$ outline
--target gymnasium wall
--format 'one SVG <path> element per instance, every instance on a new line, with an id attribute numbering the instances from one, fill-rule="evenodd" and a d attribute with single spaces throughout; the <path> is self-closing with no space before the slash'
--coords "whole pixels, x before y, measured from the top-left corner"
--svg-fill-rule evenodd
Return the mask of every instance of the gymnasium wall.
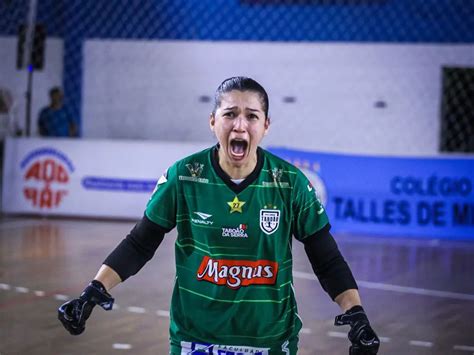
<path id="1" fill-rule="evenodd" d="M 48 33 L 47 54 L 51 49 L 52 37 L 62 38 L 64 50 L 63 63 L 49 62 L 57 78 L 61 78 L 66 91 L 66 102 L 81 125 L 83 137 L 213 141 L 205 122 L 210 108 L 209 97 L 223 77 L 238 74 L 253 75 L 268 88 L 272 99 L 273 131 L 268 137 L 267 144 L 293 146 L 299 148 L 344 152 L 399 155 L 436 155 L 439 144 L 440 119 L 441 71 L 444 66 L 474 66 L 474 3 L 460 0 L 348 0 L 344 1 L 318 0 L 218 0 L 110 1 L 47 0 L 38 2 L 37 21 L 44 24 Z M 0 33 L 13 41 L 19 25 L 26 19 L 29 1 L 20 0 L 0 4 Z M 8 73 L 3 84 L 14 88 L 19 103 L 21 92 L 14 80 L 26 76 L 9 65 L 1 64 Z M 50 80 L 43 86 L 35 87 L 33 117 L 37 115 L 38 107 L 47 103 L 47 86 L 57 80 Z M 36 72 L 34 76 L 40 78 L 43 72 Z"/>
<path id="2" fill-rule="evenodd" d="M 443 66 L 474 66 L 473 46 L 446 45 L 319 43 L 176 41 L 89 40 L 84 45 L 83 93 L 82 98 L 83 136 L 89 138 L 122 138 L 197 141 L 213 141 L 207 122 L 212 106 L 213 92 L 223 79 L 235 75 L 248 75 L 258 80 L 268 91 L 270 98 L 271 131 L 264 141 L 266 145 L 278 145 L 312 150 L 387 155 L 435 155 L 438 151 L 440 131 L 440 118 Z"/>

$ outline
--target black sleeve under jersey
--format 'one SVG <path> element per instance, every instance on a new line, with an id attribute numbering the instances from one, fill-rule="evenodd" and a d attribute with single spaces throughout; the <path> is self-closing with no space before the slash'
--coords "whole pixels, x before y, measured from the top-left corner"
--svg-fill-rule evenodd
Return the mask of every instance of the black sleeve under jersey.
<path id="1" fill-rule="evenodd" d="M 331 226 L 328 224 L 323 229 L 304 239 L 304 247 L 313 269 L 322 287 L 330 296 L 333 301 L 341 293 L 349 289 L 358 289 L 357 284 L 348 265 L 339 250 L 335 240 L 329 231 Z"/>
<path id="2" fill-rule="evenodd" d="M 153 222 L 144 216 L 134 227 L 130 232 L 112 252 L 108 256 L 103 263 L 112 268 L 120 277 L 123 282 L 129 277 L 136 274 L 153 256 L 163 239 L 165 233 L 170 231 Z"/>

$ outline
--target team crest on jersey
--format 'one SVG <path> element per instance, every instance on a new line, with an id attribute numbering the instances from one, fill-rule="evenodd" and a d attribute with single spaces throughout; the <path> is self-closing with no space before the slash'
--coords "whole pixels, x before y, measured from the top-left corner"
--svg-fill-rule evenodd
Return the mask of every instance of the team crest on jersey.
<path id="1" fill-rule="evenodd" d="M 204 164 L 201 164 L 197 162 L 193 162 L 191 165 L 190 163 L 186 164 L 186 166 L 188 169 L 192 177 L 200 177 L 202 173 L 204 166 Z"/>
<path id="2" fill-rule="evenodd" d="M 260 227 L 263 232 L 268 235 L 272 234 L 277 230 L 279 226 L 280 216 L 280 210 L 265 209 L 261 209 L 260 212 Z"/>

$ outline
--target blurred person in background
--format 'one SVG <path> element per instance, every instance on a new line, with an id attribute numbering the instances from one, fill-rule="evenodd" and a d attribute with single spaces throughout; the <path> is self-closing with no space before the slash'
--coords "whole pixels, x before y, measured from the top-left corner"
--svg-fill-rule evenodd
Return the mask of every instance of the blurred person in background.
<path id="1" fill-rule="evenodd" d="M 18 118 L 17 112 L 15 112 L 15 101 L 11 92 L 8 88 L 0 86 L 0 170 L 3 169 L 4 147 L 6 137 L 21 136 L 23 132 L 19 125 L 17 118 Z"/>
<path id="2" fill-rule="evenodd" d="M 63 102 L 64 95 L 60 87 L 54 87 L 49 91 L 50 101 L 49 105 L 43 108 L 40 112 L 38 119 L 38 129 L 40 136 L 47 137 L 77 137 L 77 126 Z"/>
<path id="3" fill-rule="evenodd" d="M 8 136 L 21 136 L 23 132 L 18 121 L 17 103 L 15 103 L 14 96 L 8 88 L 2 87 L 0 85 L 0 139 L 3 141 L 4 138 Z"/>
<path id="4" fill-rule="evenodd" d="M 335 325 L 349 325 L 350 354 L 377 354 L 380 342 L 372 328 L 361 304 L 356 282 L 331 233 L 327 215 L 308 179 L 298 168 L 259 147 L 270 126 L 268 95 L 264 88 L 251 78 L 234 77 L 224 81 L 217 89 L 209 124 L 218 141 L 216 145 L 178 161 L 160 177 L 145 210 L 144 216 L 104 261 L 97 274 L 79 297 L 64 304 L 58 309 L 58 317 L 66 329 L 73 335 L 81 334 L 85 328 L 85 323 L 96 304 L 109 311 L 115 302 L 109 292 L 115 286 L 138 272 L 153 256 L 166 234 L 176 227 L 178 234 L 175 244 L 176 276 L 170 311 L 170 354 L 250 354 L 254 355 L 297 354 L 299 332 L 302 328 L 293 287 L 292 237 L 304 244 L 306 253 L 323 288 L 343 311 L 335 320 Z"/>

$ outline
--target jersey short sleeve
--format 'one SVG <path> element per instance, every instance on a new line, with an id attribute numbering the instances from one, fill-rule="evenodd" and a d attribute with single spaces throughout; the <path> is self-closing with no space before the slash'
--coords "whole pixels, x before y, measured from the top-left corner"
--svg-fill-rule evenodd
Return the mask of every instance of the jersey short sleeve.
<path id="1" fill-rule="evenodd" d="M 146 215 L 150 220 L 166 229 L 172 230 L 176 225 L 177 203 L 177 167 L 175 163 L 160 177 L 154 190 L 147 204 L 145 212 Z"/>
<path id="2" fill-rule="evenodd" d="M 307 237 L 314 234 L 328 224 L 328 218 L 324 208 L 316 193 L 315 188 L 303 173 L 298 169 L 294 189 L 293 206 L 294 212 L 293 229 L 295 238 L 301 241 Z"/>

